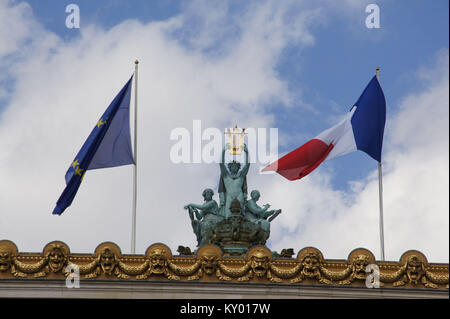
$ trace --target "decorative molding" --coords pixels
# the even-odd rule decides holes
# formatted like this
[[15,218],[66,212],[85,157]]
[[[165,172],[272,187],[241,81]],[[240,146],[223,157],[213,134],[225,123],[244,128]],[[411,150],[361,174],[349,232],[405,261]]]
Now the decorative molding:
[[73,254],[65,243],[56,240],[47,244],[41,253],[29,253],[19,252],[16,245],[8,240],[1,240],[0,245],[0,279],[17,278],[30,278],[55,279],[67,277],[70,273],[66,268],[70,265],[78,267],[81,279],[88,279],[146,281],[144,280],[195,282],[277,283],[303,285],[324,285],[366,287],[366,267],[371,264],[378,265],[380,287],[399,288],[420,288],[434,290],[444,290],[449,288],[449,264],[428,263],[426,257],[419,251],[411,250],[404,253],[398,262],[384,261],[377,261],[372,253],[367,249],[359,248],[352,251],[346,260],[324,260],[322,253],[314,247],[306,247],[299,251],[296,258],[274,257],[271,251],[265,246],[252,246],[245,256],[224,256],[221,249],[214,245],[202,245],[194,255],[172,255],[170,248],[161,243],[151,244],[143,255],[122,255],[120,248],[115,243],[109,242],[100,243],[93,254]]

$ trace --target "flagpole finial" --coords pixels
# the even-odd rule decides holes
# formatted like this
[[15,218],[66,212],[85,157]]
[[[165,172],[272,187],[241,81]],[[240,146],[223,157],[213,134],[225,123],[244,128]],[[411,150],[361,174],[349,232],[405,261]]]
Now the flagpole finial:
[[139,62],[136,58],[135,63],[136,65],[140,63]]
[[379,75],[380,69],[381,68],[377,66],[376,69],[376,75],[378,80],[379,80],[380,74]]

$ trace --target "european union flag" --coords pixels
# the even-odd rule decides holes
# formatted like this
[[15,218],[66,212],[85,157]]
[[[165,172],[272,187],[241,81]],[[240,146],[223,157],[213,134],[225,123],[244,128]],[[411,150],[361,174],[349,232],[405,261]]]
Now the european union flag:
[[70,206],[75,196],[87,170],[134,164],[131,145],[129,118],[129,110],[131,90],[132,76],[111,103],[100,119],[99,119],[91,133],[85,142],[67,171],[65,176],[66,186],[57,203],[53,213],[58,215],[62,214],[67,207]]

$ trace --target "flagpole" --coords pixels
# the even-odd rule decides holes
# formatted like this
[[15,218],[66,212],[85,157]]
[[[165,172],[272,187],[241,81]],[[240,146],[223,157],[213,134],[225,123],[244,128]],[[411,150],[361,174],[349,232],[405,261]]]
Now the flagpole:
[[136,217],[137,195],[137,105],[138,107],[137,96],[138,68],[138,59],[135,62],[135,72],[134,76],[135,84],[135,99],[134,122],[134,153],[133,155],[135,164],[133,170],[133,200],[132,221],[132,232],[131,249],[131,253],[135,255],[136,241]]
[[[380,242],[381,260],[383,261],[385,260],[384,239],[384,231],[383,210],[383,197],[382,176],[382,168],[381,159],[379,163],[378,161],[378,170],[379,192],[379,215],[380,213],[379,220]],[[380,68],[378,67],[376,69],[376,73],[377,79],[379,82],[380,78]]]

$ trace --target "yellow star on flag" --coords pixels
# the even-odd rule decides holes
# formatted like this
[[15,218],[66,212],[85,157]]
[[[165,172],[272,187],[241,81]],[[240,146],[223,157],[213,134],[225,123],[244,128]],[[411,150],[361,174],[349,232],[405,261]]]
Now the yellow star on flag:
[[99,126],[106,124],[106,120],[104,123],[103,120],[104,119],[100,119],[97,123],[98,124],[96,124],[99,129],[101,127]]
[[77,159],[71,164],[73,168],[77,168],[75,167],[77,166],[81,163],[78,163],[78,159]]
[[80,169],[78,166],[75,170],[75,175],[79,175],[82,176],[83,169]]

